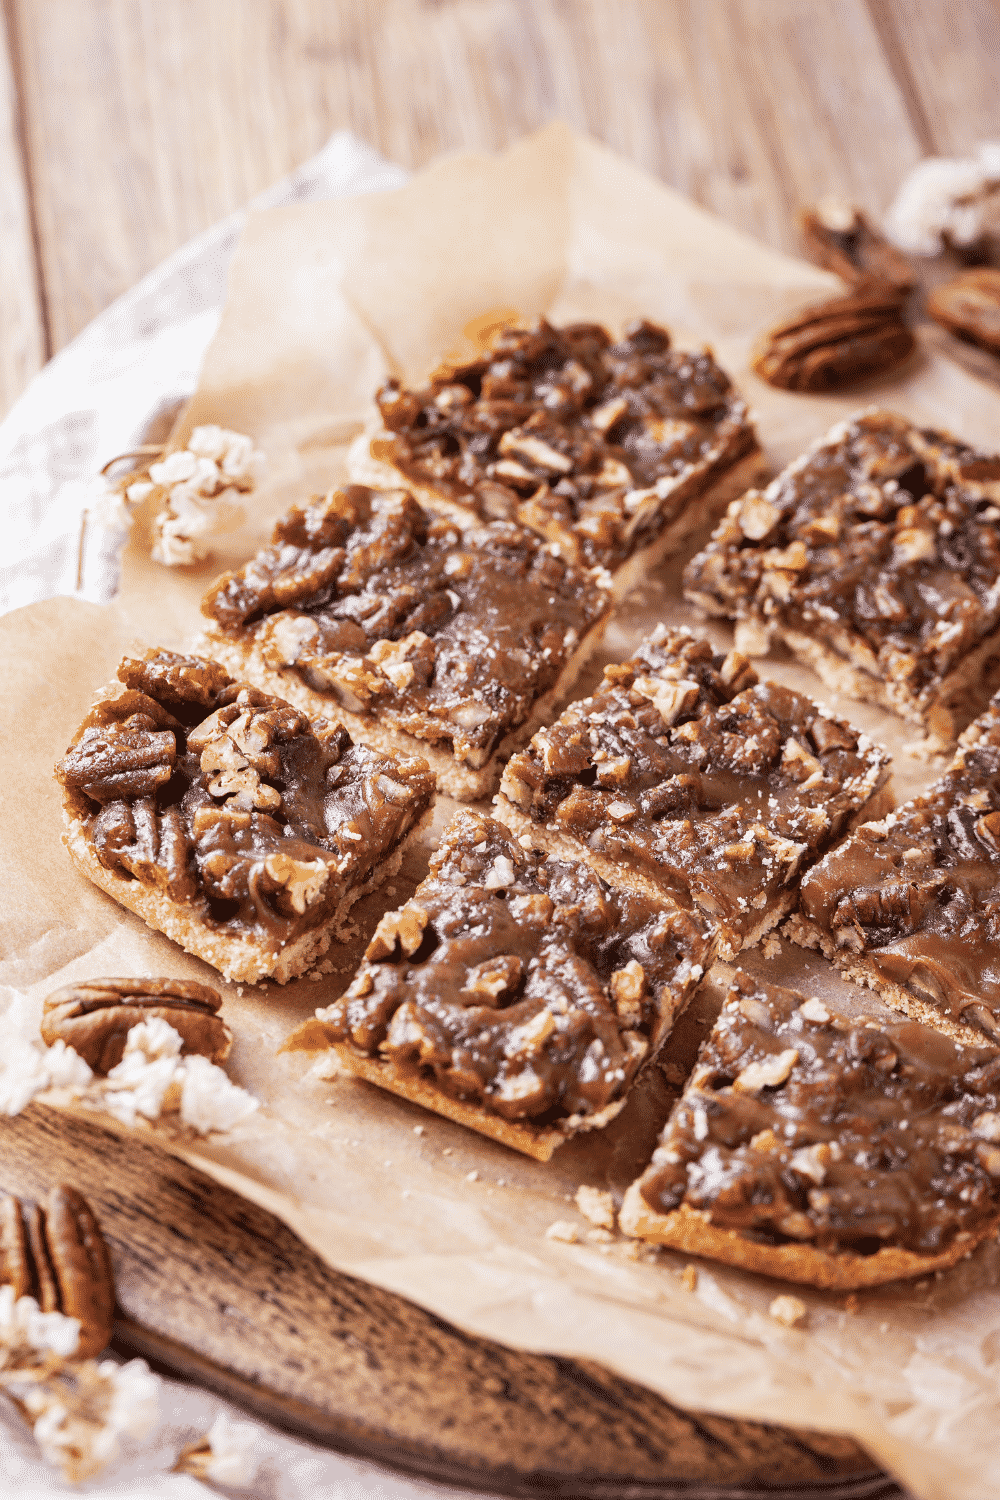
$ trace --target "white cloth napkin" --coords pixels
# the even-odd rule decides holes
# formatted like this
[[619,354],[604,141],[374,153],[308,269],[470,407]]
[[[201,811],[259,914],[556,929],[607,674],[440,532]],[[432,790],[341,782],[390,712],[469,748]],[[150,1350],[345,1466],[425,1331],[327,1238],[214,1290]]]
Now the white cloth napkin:
[[[98,317],[34,379],[0,427],[0,506],[5,544],[0,565],[0,613],[63,593],[105,603],[117,588],[119,536],[83,524],[91,481],[106,461],[137,444],[159,417],[163,422],[195,388],[202,356],[217,326],[224,298],[226,271],[246,215],[241,211],[188,243]],[[146,1443],[132,1446],[98,1478],[78,1488],[67,1484],[41,1458],[30,1432],[0,1396],[0,1494],[34,1500],[83,1493],[95,1500],[192,1500],[208,1491],[192,1476],[169,1473],[183,1446],[205,1435],[222,1412],[237,1424],[238,1447],[249,1447],[254,1478],[240,1489],[213,1484],[217,1493],[271,1500],[375,1500],[436,1500],[457,1495],[289,1437],[248,1418],[205,1390],[165,1379],[161,1388],[161,1427]],[[405,182],[408,174],[349,133],[337,133],[317,156],[252,203],[253,208],[391,189]]]
[[[68,594],[101,603],[113,598],[118,582],[118,552],[124,536],[84,522],[91,482],[107,461],[137,445],[158,422],[163,428],[195,387],[202,358],[219,322],[228,266],[246,217],[242,210],[188,243],[98,317],[36,376],[0,426],[0,499],[4,544],[0,560],[0,613],[56,595]],[[390,189],[404,184],[408,174],[347,132],[336,133],[318,155],[249,205],[254,209]]]

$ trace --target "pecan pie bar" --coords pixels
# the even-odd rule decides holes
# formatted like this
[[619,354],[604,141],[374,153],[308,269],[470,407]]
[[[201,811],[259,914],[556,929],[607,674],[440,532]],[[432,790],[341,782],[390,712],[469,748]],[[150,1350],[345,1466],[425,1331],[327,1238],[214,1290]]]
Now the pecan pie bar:
[[718,923],[724,956],[754,944],[793,907],[800,875],[858,815],[888,806],[886,755],[844,721],[838,720],[800,693],[759,679],[741,654],[715,655],[708,641],[660,625],[629,662],[608,665],[595,695],[571,704],[556,723],[537,732],[530,745],[508,762],[497,801],[501,818],[545,847],[577,859],[583,855],[606,880],[622,880],[697,906]]
[[733,504],[708,545],[685,570],[685,596],[709,613],[737,619],[737,646],[752,655],[765,654],[772,635],[781,639],[831,686],[861,700],[876,702],[923,727],[933,744],[949,744],[990,697],[990,671],[1000,650],[1000,456],[980,454],[940,433],[915,428],[900,416],[873,410],[838,425],[808,453],[794,462],[764,491],[752,490]]
[[618,1113],[641,1064],[659,1050],[712,958],[714,945],[710,924],[670,902],[605,882],[584,865],[547,857],[494,820],[469,810],[455,816],[432,860],[429,875],[406,905],[384,917],[347,992],[291,1037],[288,1048],[311,1050],[330,1048],[351,1072],[543,1161],[576,1131],[602,1127]]
[[375,396],[384,430],[356,445],[353,472],[362,482],[398,483],[401,474],[428,508],[489,519],[516,519],[556,544],[569,561],[610,569],[618,598],[695,530],[703,528],[765,470],[745,403],[707,349],[697,353],[673,351],[667,331],[643,321],[631,327],[618,344],[597,324],[576,324],[556,329],[543,320],[533,327],[504,330],[484,357],[465,365],[441,367],[422,390],[404,390],[392,379]]
[[801,910],[789,920],[789,936],[804,945],[818,947],[852,978],[875,988],[892,1007],[942,1028],[959,1041],[987,1038],[1000,1043],[1000,868],[1000,694],[985,713],[965,731],[948,772],[927,791],[882,821],[866,823],[811,871],[801,887]]
[[435,784],[424,760],[390,756],[352,743],[345,729],[309,720],[287,702],[235,681],[214,661],[153,649],[140,659],[126,658],[117,671],[121,689],[94,705],[55,772],[65,789],[66,844],[80,869],[105,892],[230,979],[253,982],[268,976],[282,983],[306,970],[342,932],[352,903],[398,869],[405,841],[430,813]]
[[837,1014],[822,1001],[738,975],[644,1174],[629,1188],[619,1222],[627,1234],[764,1273],[827,1288],[855,1288],[928,1273],[952,1265],[995,1230],[1000,1212],[1000,1051],[990,1046],[963,1047],[918,1022],[883,1022]]
[[495,790],[502,760],[552,712],[603,633],[611,602],[607,588],[568,564],[529,530],[504,521],[462,528],[449,519],[429,516],[409,494],[350,486],[289,514],[276,526],[272,544],[238,572],[223,575],[206,594],[202,610],[217,622],[201,644],[234,674],[280,694],[312,716],[329,716],[345,724],[353,736],[385,750],[425,754],[442,788],[461,800],[473,800]]

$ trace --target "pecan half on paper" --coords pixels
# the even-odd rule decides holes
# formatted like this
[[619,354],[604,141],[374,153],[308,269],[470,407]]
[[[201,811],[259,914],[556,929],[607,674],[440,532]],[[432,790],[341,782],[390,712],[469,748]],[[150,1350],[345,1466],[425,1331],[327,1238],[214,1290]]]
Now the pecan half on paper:
[[988,267],[981,267],[963,273],[929,293],[926,309],[935,320],[954,333],[994,353],[1000,353],[1000,270]]
[[756,345],[751,360],[754,370],[769,384],[794,391],[821,392],[836,389],[896,367],[910,356],[915,340],[903,317],[904,297],[898,289],[881,284],[858,287],[848,295],[807,307],[775,325]]
[[891,285],[906,293],[916,286],[917,277],[907,256],[888,241],[856,206],[839,199],[826,198],[800,211],[799,224],[804,250],[815,263],[834,272],[851,285],[869,284],[873,281]]
[[60,1185],[52,1189],[43,1205],[23,1205],[13,1195],[0,1199],[0,1283],[13,1286],[15,1297],[33,1296],[43,1312],[57,1312],[80,1321],[80,1335],[75,1357],[86,1360],[100,1353],[110,1341],[114,1317],[115,1293],[109,1253],[93,1214],[81,1194],[69,1186]]
[[199,1053],[214,1063],[221,1063],[229,1053],[233,1035],[217,1013],[222,1001],[216,990],[198,983],[160,978],[102,978],[63,987],[46,997],[41,1027],[42,1038],[48,1046],[60,1039],[73,1048],[96,1073],[106,1074],[122,1060],[129,1029],[156,1016],[170,1024],[182,1037],[184,1054]]

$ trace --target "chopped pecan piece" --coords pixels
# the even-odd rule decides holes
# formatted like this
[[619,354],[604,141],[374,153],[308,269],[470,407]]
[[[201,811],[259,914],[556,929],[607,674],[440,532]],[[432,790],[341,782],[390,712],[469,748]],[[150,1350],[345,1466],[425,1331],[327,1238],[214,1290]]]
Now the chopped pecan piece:
[[221,1063],[229,1054],[233,1036],[219,1015],[222,1000],[215,989],[195,982],[156,978],[119,979],[103,978],[65,986],[46,997],[41,1027],[42,1039],[50,1046],[60,1039],[73,1048],[96,1073],[108,1074],[123,1058],[127,1035],[131,1028],[155,1016],[165,1020],[180,1034],[183,1042],[182,1053],[204,1055],[213,1063]]
[[811,393],[836,389],[896,367],[910,356],[916,343],[903,318],[903,298],[894,288],[883,286],[861,286],[849,295],[810,306],[776,324],[757,344],[751,359],[754,370],[771,385]]
[[0,1207],[0,1283],[12,1284],[16,1296],[34,1295],[42,1312],[57,1312],[80,1321],[80,1333],[75,1358],[88,1359],[100,1353],[111,1339],[115,1301],[113,1275],[107,1248],[92,1212],[83,1197],[72,1188],[62,1184],[52,1189],[43,1205],[22,1205],[15,1197],[6,1197]]

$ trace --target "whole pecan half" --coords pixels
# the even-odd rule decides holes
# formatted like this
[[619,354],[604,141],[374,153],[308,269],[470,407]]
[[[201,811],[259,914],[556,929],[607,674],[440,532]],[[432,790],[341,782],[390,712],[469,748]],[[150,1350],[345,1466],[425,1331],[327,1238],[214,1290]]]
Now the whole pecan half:
[[907,256],[888,241],[871,223],[859,208],[842,200],[826,198],[800,211],[799,222],[804,250],[814,262],[832,271],[852,285],[868,284],[874,281],[889,284],[907,293],[916,286],[917,276]]
[[42,1039],[49,1045],[60,1039],[73,1048],[96,1073],[105,1074],[121,1061],[129,1029],[156,1016],[168,1022],[182,1037],[184,1054],[199,1053],[216,1064],[227,1057],[233,1039],[230,1031],[217,1013],[222,1001],[216,990],[199,983],[158,978],[101,978],[60,988],[45,999],[41,1030]]
[[13,1285],[15,1296],[33,1295],[43,1313],[56,1311],[80,1321],[80,1334],[76,1357],[86,1359],[100,1353],[111,1339],[115,1302],[113,1275],[108,1251],[96,1221],[84,1198],[73,1188],[62,1184],[52,1189],[43,1205],[23,1205],[12,1195],[0,1200],[0,1283]]
[[953,332],[995,353],[1000,353],[1000,271],[989,266],[966,271],[945,284],[934,289],[927,297],[927,310],[935,320]]
[[773,327],[756,345],[751,360],[754,369],[769,384],[793,391],[820,392],[840,388],[866,377],[885,372],[906,360],[914,348],[914,338],[903,317],[903,295],[890,285],[861,286],[848,295],[804,308]]

